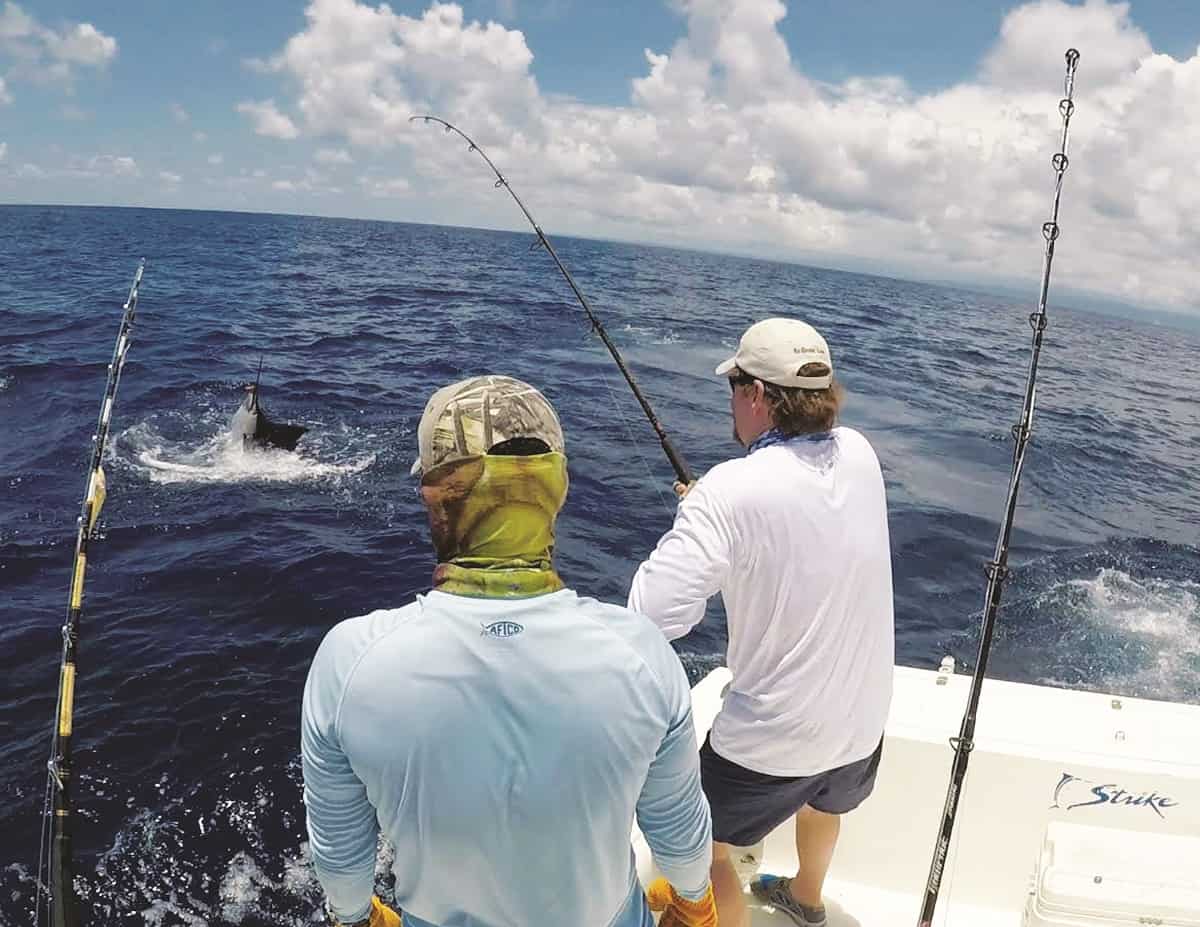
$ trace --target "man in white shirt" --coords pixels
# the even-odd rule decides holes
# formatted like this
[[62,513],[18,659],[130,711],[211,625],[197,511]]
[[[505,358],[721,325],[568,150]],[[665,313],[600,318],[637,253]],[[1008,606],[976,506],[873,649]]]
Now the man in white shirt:
[[865,436],[836,422],[842,396],[826,341],[814,328],[798,320],[775,318],[756,323],[744,333],[736,354],[715,370],[730,382],[734,434],[749,454],[720,464],[685,490],[673,526],[634,575],[628,606],[649,616],[670,640],[683,636],[703,618],[707,599],[719,590],[725,602],[728,630],[727,660],[733,679],[701,753],[702,782],[712,810],[714,851],[712,875],[721,927],[744,927],[749,921],[742,886],[732,863],[734,847],[751,846],[795,813],[799,869],[795,877],[763,876],[750,885],[753,893],[805,927],[824,927],[826,920],[820,894],[838,834],[840,817],[870,795],[878,766],[893,677],[894,635],[891,563],[884,482],[878,460]]

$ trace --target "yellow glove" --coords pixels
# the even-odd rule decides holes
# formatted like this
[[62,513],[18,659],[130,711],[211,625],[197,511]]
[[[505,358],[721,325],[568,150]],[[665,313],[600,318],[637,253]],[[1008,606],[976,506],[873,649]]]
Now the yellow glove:
[[402,916],[380,900],[377,895],[372,895],[371,908],[367,918],[349,925],[343,925],[335,916],[330,918],[333,927],[372,927],[402,927]]
[[672,889],[667,879],[661,877],[656,879],[647,886],[645,892],[649,908],[653,912],[659,912],[665,909],[671,901]]
[[400,914],[390,907],[382,902],[377,895],[373,895],[371,911],[369,916],[368,927],[402,927],[402,918]]
[[717,927],[718,922],[715,900],[711,884],[707,888],[705,895],[701,899],[693,901],[678,894],[668,882],[667,886],[669,897],[658,923],[658,927]]

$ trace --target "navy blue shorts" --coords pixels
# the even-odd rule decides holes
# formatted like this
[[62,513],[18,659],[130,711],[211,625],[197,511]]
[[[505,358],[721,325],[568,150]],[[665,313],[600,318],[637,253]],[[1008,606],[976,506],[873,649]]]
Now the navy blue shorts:
[[746,769],[718,755],[707,737],[700,751],[702,788],[710,804],[714,841],[739,846],[749,846],[755,844],[806,805],[830,814],[841,814],[851,811],[870,795],[873,789],[882,752],[883,740],[869,757],[827,771],[804,777],[777,777]]

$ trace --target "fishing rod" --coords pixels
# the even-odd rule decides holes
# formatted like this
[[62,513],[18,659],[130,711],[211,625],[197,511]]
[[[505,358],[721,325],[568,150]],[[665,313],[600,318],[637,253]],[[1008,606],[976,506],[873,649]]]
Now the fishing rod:
[[545,248],[564,277],[580,303],[593,327],[613,358],[642,408],[650,424],[659,438],[663,449],[676,473],[678,480],[686,486],[693,481],[693,475],[683,458],[675,448],[619,352],[542,229],[500,171],[486,154],[469,136],[447,121],[433,115],[419,115],[410,117],[409,121],[423,120],[427,123],[436,123],[443,126],[446,132],[454,132],[467,142],[470,150],[478,153],[497,177],[496,188],[502,187],[508,191],[534,229],[539,244]]
[[987,586],[978,655],[959,735],[951,740],[954,756],[941,825],[934,851],[917,927],[931,927],[942,881],[943,873],[973,742],[977,712],[1003,586],[1010,573],[1007,564],[1019,484],[1032,427],[1038,366],[1044,331],[1047,326],[1046,306],[1052,262],[1059,232],[1058,217],[1063,181],[1069,162],[1067,155],[1070,119],[1074,111],[1073,95],[1075,74],[1080,54],[1072,47],[1066,53],[1064,95],[1059,104],[1062,123],[1060,149],[1051,160],[1056,178],[1051,218],[1041,226],[1046,243],[1037,311],[1028,317],[1033,334],[1030,364],[1020,421],[1012,430],[1015,443],[1012,468],[1004,514],[993,559],[986,564]]
[[[71,753],[78,631],[82,611],[84,578],[90,541],[95,537],[98,518],[106,496],[106,482],[102,464],[116,392],[130,342],[145,262],[143,258],[137,267],[126,302],[107,377],[97,428],[92,438],[93,448],[78,525],[66,623],[62,628],[63,645],[58,694],[43,814],[42,845],[39,855],[38,890],[45,895],[37,904],[37,923],[57,927],[78,927],[80,919],[73,881],[70,786],[72,777]],[[44,870],[48,863],[49,881],[43,882]]]

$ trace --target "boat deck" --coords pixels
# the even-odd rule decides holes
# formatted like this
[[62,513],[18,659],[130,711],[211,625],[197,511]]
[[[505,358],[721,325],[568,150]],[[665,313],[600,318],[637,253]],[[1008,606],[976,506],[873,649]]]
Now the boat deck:
[[[1189,837],[1200,846],[1200,707],[990,680],[984,682],[973,751],[943,879],[935,925],[963,927],[1016,927],[1023,923],[1049,826],[1058,827],[1063,847],[1070,833],[1113,846],[1166,847],[1177,842],[1154,839],[1163,836]],[[914,927],[946,796],[952,752],[948,740],[957,733],[971,681],[962,674],[896,667],[894,693],[876,791],[861,807],[845,817],[825,893],[830,927]],[[1069,873],[1070,879],[1104,886],[1107,908],[1133,911],[1132,923],[1154,906],[1139,899],[1138,860],[1122,862],[1127,875],[1119,892],[1106,860],[1086,862],[1097,871],[1095,877]],[[720,667],[692,689],[698,740],[703,740],[719,708],[730,671]],[[770,833],[760,851],[762,872],[791,874],[797,865],[791,821]],[[1160,892],[1183,892],[1200,900],[1200,873],[1145,876],[1162,880]],[[790,918],[759,905],[751,896],[753,925],[791,924]],[[634,833],[641,878],[656,875],[641,834]],[[1164,872],[1165,860],[1146,860],[1142,868],[1151,873]]]

